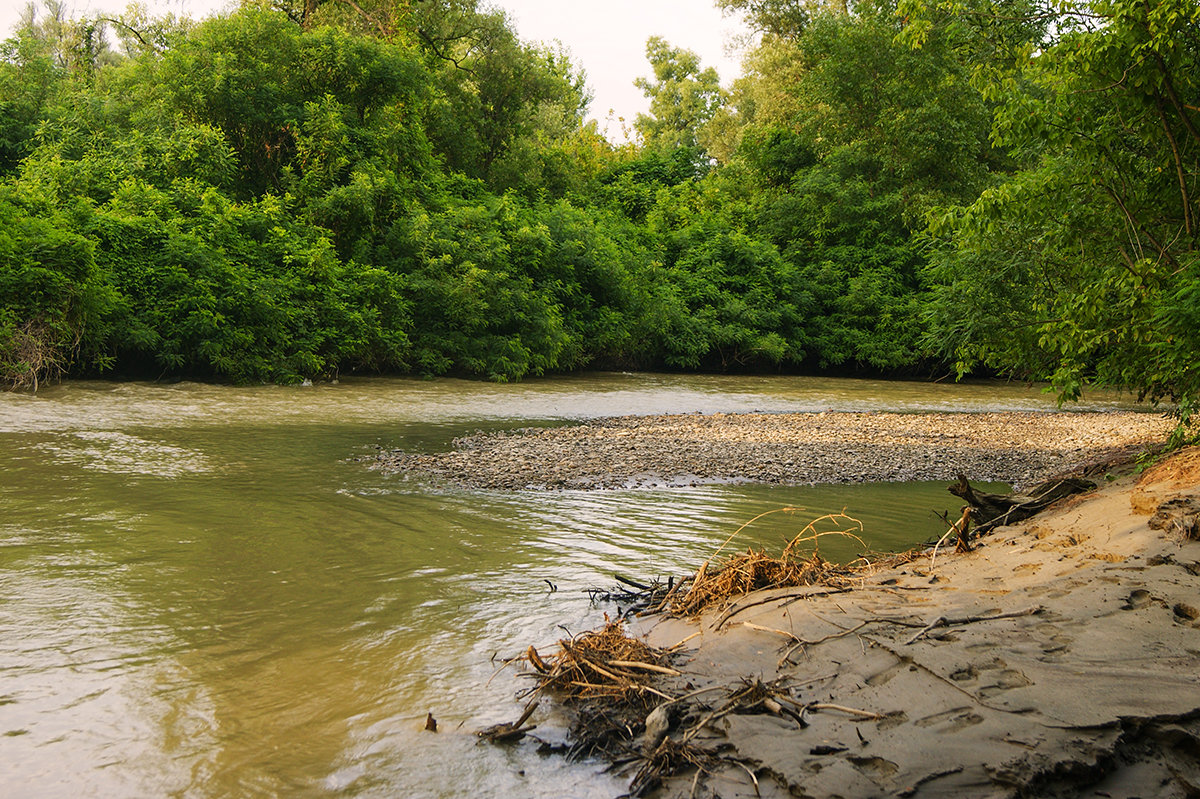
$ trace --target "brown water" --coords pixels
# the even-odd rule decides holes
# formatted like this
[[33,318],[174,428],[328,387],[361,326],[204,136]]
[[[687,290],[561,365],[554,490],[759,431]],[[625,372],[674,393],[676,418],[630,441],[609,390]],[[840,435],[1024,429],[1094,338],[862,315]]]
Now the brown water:
[[[760,512],[791,504],[807,508],[800,516],[773,515],[756,524],[739,543],[777,545],[815,515],[843,509],[862,519],[874,548],[903,547],[943,531],[933,512],[955,506],[940,484],[805,487],[713,486],[689,489],[529,494],[430,490],[419,481],[370,471],[358,459],[382,447],[439,448],[464,431],[631,413],[846,409],[921,410],[1052,409],[1053,401],[1035,389],[996,384],[965,386],[796,378],[742,378],[601,374],[503,385],[450,380],[356,380],[312,387],[233,387],[79,382],[28,395],[0,394],[0,795],[8,797],[612,797],[623,786],[592,762],[567,764],[526,744],[509,749],[477,745],[470,731],[518,715],[513,695],[524,684],[510,669],[493,676],[498,660],[535,643],[546,651],[558,637],[596,625],[607,608],[590,606],[585,588],[614,585],[613,573],[644,577],[693,569],[734,529]],[[561,720],[543,709],[538,732],[561,741]],[[422,732],[427,711],[439,718],[440,734]],[[1126,406],[1121,397],[1104,396],[1087,407]],[[821,545],[826,556],[850,557],[853,548]]]

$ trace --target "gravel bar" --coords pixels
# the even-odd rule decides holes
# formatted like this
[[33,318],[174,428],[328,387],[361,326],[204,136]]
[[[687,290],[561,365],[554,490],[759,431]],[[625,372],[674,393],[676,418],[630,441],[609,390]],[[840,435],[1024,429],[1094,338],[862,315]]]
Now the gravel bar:
[[450,452],[418,453],[395,450],[381,452],[375,458],[377,467],[389,472],[413,473],[470,489],[529,490],[579,490],[698,485],[716,483],[804,484],[952,480],[960,473],[977,480],[1025,485],[1079,466],[1162,441],[1173,426],[1171,419],[1159,414],[1130,412],[876,413],[825,412],[661,415],[602,418],[568,426],[473,434],[455,439]]

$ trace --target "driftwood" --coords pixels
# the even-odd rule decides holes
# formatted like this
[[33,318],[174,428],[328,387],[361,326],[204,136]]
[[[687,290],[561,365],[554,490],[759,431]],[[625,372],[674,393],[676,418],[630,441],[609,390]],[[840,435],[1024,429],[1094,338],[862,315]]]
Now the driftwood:
[[979,534],[996,527],[1014,523],[1030,517],[1045,509],[1055,502],[1066,497],[1093,489],[1097,486],[1091,481],[1074,478],[1053,479],[1035,486],[1026,494],[1009,494],[1005,495],[979,491],[973,488],[965,476],[959,475],[957,482],[948,488],[949,492],[965,500],[970,508],[970,517],[976,522],[975,533]]
[[520,740],[530,731],[536,728],[535,724],[526,725],[526,723],[538,706],[539,702],[531,701],[525,708],[521,716],[514,722],[497,724],[476,732],[480,740],[495,744],[501,744],[514,743]]
[[610,602],[617,605],[617,619],[623,619],[661,611],[668,600],[672,598],[681,586],[688,582],[688,577],[676,582],[675,576],[670,576],[665,583],[657,579],[648,582],[640,582],[615,573],[614,578],[621,584],[610,590],[596,588],[586,589],[593,603]]

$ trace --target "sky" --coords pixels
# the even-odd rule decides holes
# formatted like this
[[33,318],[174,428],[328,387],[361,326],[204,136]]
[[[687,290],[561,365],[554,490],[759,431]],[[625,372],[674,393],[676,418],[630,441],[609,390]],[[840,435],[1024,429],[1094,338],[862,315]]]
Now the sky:
[[[575,61],[585,69],[594,97],[590,113],[613,138],[621,138],[619,116],[631,123],[637,113],[646,111],[648,102],[633,84],[634,78],[652,74],[645,57],[645,42],[651,35],[663,36],[673,45],[698,52],[703,67],[715,66],[726,86],[740,73],[738,57],[726,54],[726,45],[744,29],[736,18],[723,17],[710,0],[491,0],[491,4],[509,11],[523,40],[542,42],[560,41],[572,54]],[[225,0],[144,0],[152,13],[169,11],[199,18],[230,6]],[[66,0],[77,15],[92,12],[120,13],[128,0]],[[0,39],[11,35],[21,8],[26,4],[20,0],[0,0]],[[610,109],[614,112],[611,125],[608,118]]]

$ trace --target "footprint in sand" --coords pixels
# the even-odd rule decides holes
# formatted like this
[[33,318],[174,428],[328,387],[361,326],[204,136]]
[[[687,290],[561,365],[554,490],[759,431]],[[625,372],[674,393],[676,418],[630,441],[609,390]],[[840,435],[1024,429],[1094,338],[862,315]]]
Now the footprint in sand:
[[889,681],[899,673],[908,669],[909,667],[907,663],[903,661],[898,661],[884,670],[866,678],[865,683],[873,687],[883,685]]
[[914,722],[915,726],[924,727],[945,724],[938,732],[947,733],[954,732],[980,723],[984,720],[982,716],[972,712],[971,708],[965,706],[952,709],[922,718]]
[[1182,624],[1193,624],[1200,616],[1200,609],[1188,604],[1180,602],[1173,606],[1173,610],[1174,616],[1176,621]]
[[978,678],[978,672],[974,666],[969,665],[953,672],[949,675],[950,679],[961,682],[973,681]]
[[1021,672],[1014,669],[1006,669],[999,672],[995,677],[996,681],[994,684],[982,687],[979,691],[979,695],[983,698],[990,698],[1004,692],[1034,684]]
[[1132,610],[1144,607],[1150,603],[1152,598],[1151,593],[1145,589],[1134,589],[1128,596],[1125,604],[1121,606],[1121,610]]
[[893,782],[894,775],[899,771],[899,765],[891,761],[878,757],[869,757],[851,756],[846,759],[862,773],[876,783],[887,786]]

